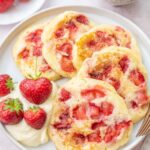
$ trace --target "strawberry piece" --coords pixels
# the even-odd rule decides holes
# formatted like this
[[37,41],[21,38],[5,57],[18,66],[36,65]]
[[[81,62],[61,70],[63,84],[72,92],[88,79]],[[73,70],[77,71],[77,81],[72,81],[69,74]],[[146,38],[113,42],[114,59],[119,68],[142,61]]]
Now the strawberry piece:
[[91,101],[97,98],[100,98],[105,96],[105,93],[100,89],[92,88],[94,89],[86,89],[81,91],[81,93],[82,97],[88,100],[89,101]]
[[12,79],[9,75],[5,74],[1,74],[3,75],[0,75],[0,96],[5,96],[11,92],[13,90],[14,86]]
[[59,29],[55,31],[55,36],[56,38],[60,38],[64,36],[65,32],[64,34],[64,29],[63,28],[59,28]]
[[112,66],[111,65],[107,65],[102,69],[104,70],[95,71],[89,72],[89,76],[92,78],[100,80],[102,80],[106,78],[107,78],[110,73],[112,69]]
[[63,102],[64,102],[71,98],[71,93],[65,89],[63,88],[60,93],[60,95],[59,100]]
[[87,47],[88,47],[93,50],[97,49],[96,48],[97,42],[95,40],[91,40],[87,42]]
[[108,127],[105,134],[104,139],[105,142],[108,143],[112,141],[116,136],[116,134],[117,134],[115,129],[112,127]]
[[60,122],[57,122],[53,124],[54,128],[56,128],[58,130],[64,130],[65,129],[66,130],[71,128],[71,126],[72,120],[70,118],[69,109],[67,109],[59,116]]
[[5,100],[1,102],[0,103],[0,122],[4,123],[2,124],[13,125],[18,124],[23,118],[23,107],[21,102],[17,99],[8,99],[6,100]]
[[137,69],[133,70],[130,72],[129,78],[131,82],[132,82],[137,86],[139,86],[145,82],[145,79],[142,73]]
[[121,130],[129,127],[131,123],[131,121],[123,121],[121,122],[120,122],[115,125],[115,129],[118,130],[120,130],[121,132]]
[[31,79],[24,79],[20,84],[20,90],[23,96],[30,102],[36,104],[41,104],[45,102],[48,98],[50,95],[52,91],[52,83],[46,78],[40,78],[35,80]]
[[51,70],[51,68],[48,64],[40,68],[40,71],[44,73]]
[[99,127],[104,127],[105,125],[106,124],[102,121],[98,121],[100,122],[96,122],[92,123],[91,128],[93,130],[101,128]]
[[86,111],[86,106],[83,104],[81,105],[76,106],[73,110],[73,117],[78,120],[85,120],[87,118]]
[[119,64],[121,68],[121,69],[123,72],[124,74],[126,72],[129,66],[129,60],[127,56],[124,56],[119,62]]
[[89,114],[92,119],[98,119],[100,116],[100,108],[93,103],[89,103]]
[[120,88],[120,81],[112,77],[110,77],[108,82],[117,90]]
[[57,50],[60,54],[61,52],[61,55],[65,56],[71,59],[72,57],[72,45],[70,43],[66,42],[66,43],[61,44],[63,45],[57,46]]
[[43,44],[39,45],[33,46],[33,56],[42,56],[42,48]]
[[132,108],[136,108],[140,106],[140,107],[146,105],[148,102],[148,98],[147,94],[146,89],[140,89],[140,90],[136,92],[136,96],[137,95],[135,99],[135,101],[134,99],[131,103]]
[[74,72],[75,70],[75,69],[71,60],[67,57],[63,56],[61,59],[60,64],[63,71],[68,72]]
[[39,107],[33,106],[35,107],[30,108],[26,111],[24,113],[24,118],[27,124],[33,128],[38,130],[42,128],[44,126],[47,116],[46,112],[41,108]]
[[129,41],[125,46],[130,49],[131,49],[131,42]]
[[27,59],[29,56],[29,50],[26,48],[25,48],[19,53],[19,57],[25,59]]
[[72,137],[74,140],[76,144],[83,144],[85,142],[86,138],[83,134],[79,133],[74,133],[73,137]]
[[0,0],[0,13],[6,12],[7,10],[13,6],[14,2],[14,0]]
[[102,140],[101,136],[100,135],[100,131],[95,132],[97,133],[92,133],[88,135],[87,136],[88,142],[101,142]]
[[77,22],[78,22],[82,24],[88,25],[89,21],[87,17],[83,15],[80,15],[76,17]]
[[112,114],[113,113],[114,107],[111,103],[104,101],[106,102],[102,102],[101,105],[100,110],[103,115],[108,116]]
[[65,27],[72,32],[76,32],[78,28],[77,27],[74,22],[70,21],[66,23]]
[[27,41],[25,42],[33,42],[34,43],[41,42],[41,37],[43,30],[42,29],[39,29],[35,30],[35,31],[28,34],[25,40]]
[[118,26],[117,25],[115,30],[119,32],[125,32],[125,31],[122,27]]

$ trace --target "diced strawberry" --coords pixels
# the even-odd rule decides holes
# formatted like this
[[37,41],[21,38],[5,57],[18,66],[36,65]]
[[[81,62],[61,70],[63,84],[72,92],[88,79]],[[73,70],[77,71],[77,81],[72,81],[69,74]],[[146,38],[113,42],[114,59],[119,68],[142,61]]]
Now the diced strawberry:
[[101,142],[102,140],[101,136],[100,135],[100,131],[95,132],[97,133],[92,133],[88,135],[87,136],[88,141],[91,142]]
[[89,114],[92,119],[98,119],[100,116],[100,108],[93,103],[89,103]]
[[66,23],[65,27],[72,32],[76,32],[78,28],[77,27],[73,21],[68,21],[70,22]]
[[82,97],[88,100],[89,101],[93,100],[97,98],[100,98],[105,96],[105,94],[103,90],[94,88],[89,88],[91,89],[86,89],[81,91],[81,93]]
[[12,7],[15,1],[16,0],[0,0],[0,13],[2,13],[6,11]]
[[55,36],[56,38],[60,38],[64,36],[65,32],[64,34],[64,29],[63,28],[59,28],[59,29],[55,31]]
[[51,67],[48,65],[46,65],[42,67],[41,66],[40,71],[44,73],[51,70]]
[[105,123],[102,121],[98,121],[100,122],[96,122],[92,123],[91,128],[92,130],[99,129],[101,127],[105,126]]
[[28,34],[26,38],[26,42],[35,42],[33,43],[41,42],[41,35],[43,31],[42,29],[39,29],[35,30],[35,31]]
[[111,142],[116,136],[116,129],[115,131],[114,127],[108,127],[105,134],[104,141],[107,143]]
[[60,93],[60,95],[59,100],[63,102],[64,102],[71,98],[71,93],[65,89],[63,88]]
[[83,134],[79,133],[74,133],[73,138],[76,144],[83,144],[85,142],[86,138]]
[[119,62],[119,64],[121,68],[121,69],[123,72],[124,74],[126,72],[129,66],[129,60],[127,56],[124,56]]
[[69,109],[67,109],[69,108],[65,109],[63,113],[59,116],[60,122],[53,123],[55,124],[53,125],[55,129],[56,128],[58,130],[68,129],[72,127],[71,126],[72,120],[70,118]]
[[76,19],[79,23],[83,24],[88,25],[89,21],[87,17],[83,15],[80,15],[76,17]]
[[117,90],[120,88],[120,81],[112,77],[110,77],[108,82]]
[[128,128],[130,126],[131,122],[132,121],[123,121],[121,122],[116,124],[115,127],[116,130],[121,130],[125,128]]
[[87,118],[86,111],[86,105],[83,104],[81,105],[76,106],[73,110],[73,117],[78,120],[83,120]]
[[87,47],[91,48],[93,50],[94,49],[95,50],[97,42],[95,40],[91,40],[87,42]]
[[63,45],[57,46],[57,51],[61,53],[61,55],[68,57],[70,60],[72,57],[72,45],[70,43],[66,42],[66,43],[61,44]]
[[121,32],[125,32],[125,31],[122,27],[118,26],[116,26],[116,31]]
[[41,56],[42,54],[42,48],[43,44],[42,44],[38,46],[37,45],[33,47],[33,56]]
[[100,37],[105,37],[106,33],[106,32],[101,31],[97,31],[96,34],[97,37],[102,38]]
[[112,114],[113,113],[114,107],[110,102],[105,102],[107,101],[101,103],[101,105],[100,110],[103,115],[107,116]]
[[110,73],[112,69],[112,66],[111,65],[107,65],[107,67],[106,65],[102,71],[97,71],[89,72],[89,76],[92,78],[96,79],[101,80],[105,79]]
[[63,130],[63,129],[67,130],[67,129],[71,128],[71,124],[70,124],[66,122],[67,123],[63,122],[58,122],[53,125],[55,129],[56,128],[58,130]]
[[63,71],[68,72],[74,72],[75,70],[75,69],[72,62],[68,57],[64,56],[61,58],[60,64]]
[[137,69],[133,70],[130,72],[129,78],[131,82],[132,81],[136,86],[139,86],[145,82],[145,79],[142,73]]
[[134,109],[138,108],[138,106],[137,102],[133,101],[131,101],[131,107]]
[[19,57],[23,58],[24,59],[28,58],[29,56],[29,50],[26,48],[25,48],[19,53]]

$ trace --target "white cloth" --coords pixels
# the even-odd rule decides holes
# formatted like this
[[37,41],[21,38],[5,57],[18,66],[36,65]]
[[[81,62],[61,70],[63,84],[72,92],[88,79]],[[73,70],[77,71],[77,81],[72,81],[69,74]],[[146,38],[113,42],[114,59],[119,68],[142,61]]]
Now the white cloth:
[[[61,5],[84,5],[100,7],[106,8],[110,10],[114,11],[128,18],[138,25],[150,38],[150,2],[149,0],[145,1],[140,0],[136,0],[136,2],[132,4],[120,7],[114,7],[106,0],[47,0],[43,7],[40,9],[42,9],[53,6]],[[1,130],[0,132],[0,150],[9,150],[7,149],[15,150],[19,150],[8,138]],[[0,26],[0,43],[2,42],[4,38],[8,33],[15,25],[14,23],[14,25]],[[149,150],[150,140],[150,135],[148,139],[148,136],[146,140],[145,140],[143,145],[141,144],[139,144],[139,146],[134,150]],[[141,146],[142,145],[142,148],[140,148]]]

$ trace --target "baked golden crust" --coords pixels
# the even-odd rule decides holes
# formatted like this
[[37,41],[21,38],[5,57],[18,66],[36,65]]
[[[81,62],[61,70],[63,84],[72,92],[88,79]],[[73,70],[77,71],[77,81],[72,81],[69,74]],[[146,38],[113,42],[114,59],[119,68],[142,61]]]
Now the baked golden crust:
[[[128,141],[131,134],[132,126],[132,122],[126,106],[122,98],[118,95],[113,87],[105,82],[101,81],[98,81],[94,79],[86,78],[74,78],[66,84],[62,86],[59,90],[58,95],[54,103],[49,132],[51,139],[55,144],[58,150],[100,150],[98,149],[105,150],[115,150],[124,145]],[[112,136],[108,136],[114,131],[116,132]],[[71,94],[67,97],[67,92]],[[118,125],[122,126],[119,130]],[[91,91],[95,93],[90,93]],[[100,109],[100,112],[97,111]],[[85,93],[88,91],[89,93]],[[103,104],[105,105],[103,108]],[[109,134],[109,130],[111,130]],[[97,124],[98,122],[99,126]]]
[[147,89],[147,72],[144,66],[143,65],[130,49],[125,48],[123,47],[119,47],[114,46],[103,49],[102,51],[94,53],[92,57],[86,59],[81,68],[79,71],[78,76],[81,77],[89,77],[105,81],[113,85],[116,89],[119,94],[124,98],[130,113],[132,117],[133,122],[135,123],[142,119],[145,115],[148,109],[148,102],[149,104]]
[[79,38],[75,44],[73,52],[73,60],[74,66],[78,69],[80,69],[81,65],[86,58],[91,57],[94,52],[102,50],[104,48],[111,46],[120,46],[130,48],[132,49],[137,57],[141,58],[139,49],[137,45],[137,43],[134,37],[126,30],[119,26],[111,25],[107,25],[103,24],[105,25],[100,25],[95,27],[88,32],[84,34]]

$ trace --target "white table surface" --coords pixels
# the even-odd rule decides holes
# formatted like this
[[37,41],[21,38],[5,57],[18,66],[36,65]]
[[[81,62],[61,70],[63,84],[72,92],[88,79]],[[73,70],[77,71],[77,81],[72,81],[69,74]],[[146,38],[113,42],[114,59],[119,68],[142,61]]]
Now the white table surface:
[[[137,0],[137,2],[132,4],[120,7],[113,7],[109,2],[108,4],[107,0],[47,0],[43,7],[41,9],[47,8],[52,6],[63,5],[84,5],[100,7],[109,9],[110,10],[114,11],[128,18],[134,22],[136,24],[150,37],[150,0]],[[0,150],[19,150],[19,148],[14,145],[6,136],[1,130],[0,133]],[[0,43],[1,43],[3,39],[8,33],[16,24],[12,24],[14,25],[1,26],[0,24]],[[149,150],[150,140],[150,136],[146,138],[143,145],[141,143],[136,149],[136,150],[140,149],[141,150]],[[142,147],[140,146],[142,145]]]

